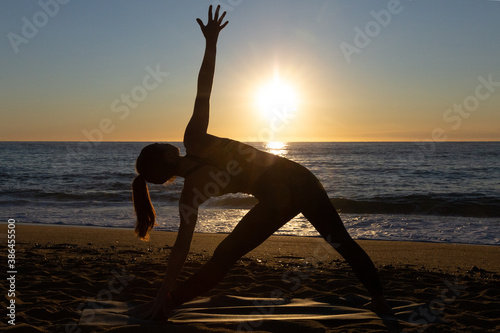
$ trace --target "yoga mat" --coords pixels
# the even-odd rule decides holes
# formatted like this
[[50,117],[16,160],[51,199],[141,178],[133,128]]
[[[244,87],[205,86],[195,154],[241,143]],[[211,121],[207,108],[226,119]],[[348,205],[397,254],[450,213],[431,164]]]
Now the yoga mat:
[[[328,320],[359,321],[378,319],[409,322],[415,325],[415,321],[411,320],[423,305],[410,302],[393,300],[389,301],[395,312],[395,316],[380,316],[366,309],[345,305],[356,303],[367,302],[368,299],[355,295],[344,298],[315,300],[311,299],[258,298],[252,297],[228,296],[221,296],[209,298],[202,298],[186,303],[172,312],[168,321],[177,324],[183,323],[250,322],[266,320],[313,320],[324,321]],[[162,322],[137,319],[123,313],[127,310],[139,304],[138,303],[110,301],[95,301],[89,300],[81,315],[79,325],[158,325]]]

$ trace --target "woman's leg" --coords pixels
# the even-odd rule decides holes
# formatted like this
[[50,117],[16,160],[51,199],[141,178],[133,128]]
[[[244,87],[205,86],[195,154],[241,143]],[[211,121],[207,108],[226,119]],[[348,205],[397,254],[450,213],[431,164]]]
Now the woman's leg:
[[383,292],[377,271],[372,261],[366,253],[350,236],[329,198],[324,190],[318,186],[318,188],[304,193],[305,206],[302,210],[303,214],[318,231],[321,235],[349,264],[358,278],[369,292],[373,299],[383,298]]
[[276,209],[276,206],[270,206],[263,203],[258,203],[254,208],[249,211],[237,225],[233,231],[224,239],[216,249],[212,257],[199,271],[195,273],[176,289],[170,292],[176,307],[199,296],[215,287],[223,278],[236,261],[244,255],[258,246],[289,220],[299,213],[293,209]]

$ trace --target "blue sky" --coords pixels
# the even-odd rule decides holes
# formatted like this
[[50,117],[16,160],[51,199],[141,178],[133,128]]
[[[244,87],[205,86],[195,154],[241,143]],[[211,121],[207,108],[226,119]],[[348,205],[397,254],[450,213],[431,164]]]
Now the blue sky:
[[[263,140],[271,132],[273,140],[310,141],[397,141],[430,140],[435,132],[447,140],[500,140],[500,1],[477,0],[349,1],[288,1],[235,0],[222,2],[228,11],[227,18],[230,22],[219,38],[217,68],[212,104],[211,133],[246,141]],[[0,2],[0,41],[1,109],[0,140],[31,140],[180,141],[192,109],[197,75],[203,54],[204,41],[195,18],[207,19],[207,7],[215,1],[70,1],[66,0],[16,1]],[[292,117],[281,119],[280,126],[273,126],[274,115],[263,116],[255,108],[256,91],[277,74],[296,89],[300,101]],[[143,90],[144,79],[157,69],[164,74],[152,89]],[[134,90],[145,94],[128,106],[122,100],[124,94],[129,96]]]

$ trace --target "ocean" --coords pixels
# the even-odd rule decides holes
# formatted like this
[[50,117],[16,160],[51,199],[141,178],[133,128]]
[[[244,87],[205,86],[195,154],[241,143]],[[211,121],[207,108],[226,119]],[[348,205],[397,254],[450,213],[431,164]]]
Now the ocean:
[[[500,142],[461,142],[339,143],[325,142],[303,143],[276,143],[249,143],[256,147],[298,162],[309,168],[322,182],[352,237],[358,239],[395,240],[500,245]],[[135,221],[131,199],[131,183],[135,175],[135,158],[146,143],[116,142],[0,142],[0,222],[15,219],[20,223],[89,226],[112,228],[133,228]],[[238,221],[257,202],[252,197],[238,194],[215,198],[203,205],[196,231],[210,233],[229,233]],[[173,183],[164,185],[150,185],[151,198],[158,214],[158,230],[176,231],[179,223],[177,204],[183,184],[181,177]],[[305,218],[299,215],[275,233],[280,235],[319,236]],[[182,143],[174,142],[180,148],[183,154]]]

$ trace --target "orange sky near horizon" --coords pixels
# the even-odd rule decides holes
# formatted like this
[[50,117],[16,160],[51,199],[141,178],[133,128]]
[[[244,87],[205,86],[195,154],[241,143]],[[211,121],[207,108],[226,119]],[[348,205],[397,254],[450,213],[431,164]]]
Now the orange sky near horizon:
[[[457,3],[451,18],[446,2],[376,2],[366,0],[346,3],[342,1],[287,1],[287,5],[258,0],[228,7],[229,24],[219,37],[217,66],[211,104],[210,134],[249,142],[254,141],[500,141],[500,46],[495,42],[500,26],[497,15],[500,4],[489,1]],[[196,81],[203,54],[204,40],[194,18],[206,19],[206,5],[168,1],[147,4],[131,1],[109,3],[69,3],[34,32],[26,24],[42,10],[37,4],[19,3],[0,4],[0,30],[6,38],[0,39],[1,106],[0,141],[181,141],[194,104]],[[262,87],[271,84],[276,77],[295,91],[295,98],[280,99],[274,109],[263,113],[258,101]]]

